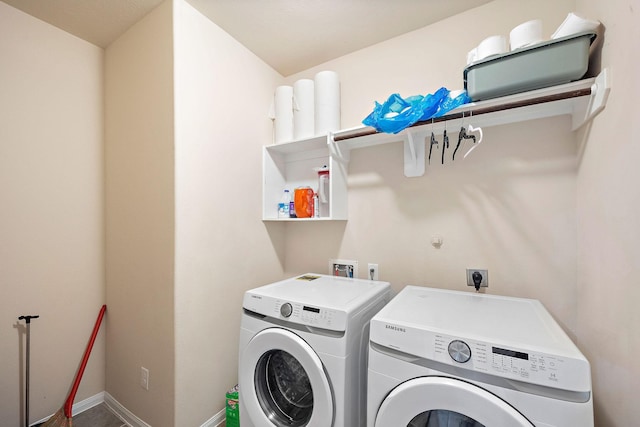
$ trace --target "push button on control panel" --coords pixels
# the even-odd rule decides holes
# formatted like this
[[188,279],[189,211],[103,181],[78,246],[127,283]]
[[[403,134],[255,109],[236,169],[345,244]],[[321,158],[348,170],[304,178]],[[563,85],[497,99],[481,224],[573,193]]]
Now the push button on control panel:
[[469,346],[464,342],[460,340],[454,340],[449,343],[448,348],[448,352],[453,360],[459,363],[465,363],[470,360],[471,356],[471,350]]

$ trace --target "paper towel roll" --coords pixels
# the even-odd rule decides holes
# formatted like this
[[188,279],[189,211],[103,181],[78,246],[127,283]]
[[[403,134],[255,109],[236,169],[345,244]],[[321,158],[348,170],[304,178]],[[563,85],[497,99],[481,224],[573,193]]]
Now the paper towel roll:
[[340,84],[338,74],[332,71],[323,71],[316,74],[314,79],[315,85],[315,135],[322,135],[330,131],[336,131],[340,129]]
[[278,86],[276,89],[274,99],[274,115],[275,121],[274,125],[275,129],[275,143],[287,142],[293,140],[293,86]]
[[488,57],[505,53],[509,51],[509,45],[507,39],[504,35],[494,35],[484,39],[477,47],[478,61]]
[[556,39],[568,36],[582,32],[591,31],[596,32],[600,25],[599,21],[590,20],[570,12],[564,21],[551,37],[552,39]]
[[293,86],[293,135],[296,140],[314,136],[315,106],[314,81],[309,79],[302,79],[295,82]]
[[510,40],[510,47],[512,51],[520,48],[529,46],[540,42],[543,40],[542,35],[542,20],[536,19],[522,23],[511,30],[509,38]]

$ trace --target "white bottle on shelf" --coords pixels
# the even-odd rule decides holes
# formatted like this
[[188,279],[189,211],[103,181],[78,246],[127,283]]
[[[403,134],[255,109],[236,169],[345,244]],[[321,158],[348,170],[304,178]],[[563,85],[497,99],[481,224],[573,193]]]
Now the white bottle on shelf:
[[278,205],[278,218],[290,218],[290,209],[291,195],[288,189],[285,189],[281,199]]
[[313,196],[313,207],[314,205],[313,216],[315,218],[319,218],[319,206],[318,195],[317,191],[316,191]]
[[318,187],[319,217],[330,217],[330,174],[329,169],[326,165],[321,168],[315,168],[318,174]]

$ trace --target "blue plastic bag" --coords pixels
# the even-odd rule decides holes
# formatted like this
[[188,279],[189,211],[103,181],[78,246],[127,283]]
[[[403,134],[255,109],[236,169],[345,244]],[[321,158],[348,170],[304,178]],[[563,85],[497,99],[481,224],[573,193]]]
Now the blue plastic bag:
[[373,112],[363,120],[363,124],[374,127],[381,132],[392,133],[396,133],[411,125],[419,120],[419,115],[416,114],[417,110],[416,107],[420,100],[415,97],[412,97],[405,100],[397,93],[391,95],[383,105],[376,102]]
[[363,120],[363,124],[374,127],[378,132],[393,133],[397,133],[419,121],[424,121],[444,114],[448,111],[470,101],[465,91],[454,98],[450,98],[450,92],[447,88],[442,87],[433,94],[429,94],[425,96],[417,95],[404,99],[398,94],[392,94],[383,105],[375,101],[374,110]]
[[427,120],[433,117],[435,113],[439,110],[440,106],[449,94],[449,90],[444,87],[442,87],[433,94],[429,94],[424,97],[420,107],[422,111],[422,115],[419,120],[422,121]]
[[444,115],[448,112],[464,104],[472,102],[465,89],[460,91],[449,92],[445,98],[443,99],[435,113],[432,117],[439,117]]

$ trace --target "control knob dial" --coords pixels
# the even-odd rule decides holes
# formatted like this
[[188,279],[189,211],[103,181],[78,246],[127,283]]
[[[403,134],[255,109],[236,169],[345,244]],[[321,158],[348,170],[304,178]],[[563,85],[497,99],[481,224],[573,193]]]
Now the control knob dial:
[[469,346],[463,341],[459,340],[454,340],[449,343],[448,350],[449,354],[453,360],[459,363],[465,363],[470,360],[471,356],[471,350]]
[[292,310],[292,305],[289,303],[284,303],[280,308],[280,312],[283,317],[287,318],[291,316],[293,309]]

